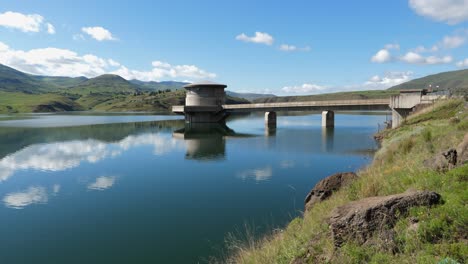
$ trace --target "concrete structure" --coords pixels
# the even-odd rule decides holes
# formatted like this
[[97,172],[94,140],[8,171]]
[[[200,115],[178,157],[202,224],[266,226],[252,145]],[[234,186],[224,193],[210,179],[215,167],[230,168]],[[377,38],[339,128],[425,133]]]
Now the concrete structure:
[[334,112],[332,111],[323,111],[322,114],[322,127],[334,127]]
[[276,112],[271,111],[269,112],[265,112],[265,124],[268,125],[276,125],[276,121],[277,117]]
[[404,90],[398,95],[393,96],[389,99],[368,99],[346,100],[335,100],[300,102],[270,103],[246,104],[239,104],[227,105],[223,104],[225,96],[224,89],[227,85],[211,83],[197,83],[184,86],[187,89],[186,106],[173,106],[172,111],[179,114],[184,114],[187,123],[214,123],[222,121],[231,113],[261,111],[265,112],[265,124],[276,128],[276,111],[323,111],[322,116],[322,127],[334,127],[334,111],[351,111],[356,110],[360,111],[371,110],[392,110],[392,128],[398,127],[405,118],[417,107],[423,107],[426,105],[431,104],[437,99],[442,97],[438,95],[427,95],[427,90]]
[[423,89],[418,90],[402,90],[399,95],[395,95],[391,97],[389,105],[392,111],[392,128],[395,128],[401,125],[402,122],[417,108],[422,108],[427,106],[433,104],[435,100],[442,98],[444,96],[434,95],[427,95],[427,90]]
[[227,86],[223,84],[219,84],[211,82],[198,82],[200,83],[195,83],[184,86],[187,91],[186,92],[185,106],[183,112],[187,123],[214,123],[222,121],[226,117],[226,113],[223,110],[223,105],[225,102],[225,92],[224,90]]

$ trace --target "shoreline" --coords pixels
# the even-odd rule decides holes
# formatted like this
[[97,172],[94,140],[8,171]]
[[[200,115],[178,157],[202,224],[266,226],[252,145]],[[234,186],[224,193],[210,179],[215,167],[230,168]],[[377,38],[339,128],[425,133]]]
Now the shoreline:
[[[238,241],[228,246],[232,252],[221,262],[236,263],[349,263],[374,262],[384,263],[405,262],[420,262],[429,258],[443,260],[447,258],[461,263],[465,261],[468,245],[461,240],[465,224],[463,216],[465,201],[461,198],[467,186],[468,163],[440,171],[425,167],[423,162],[449,148],[455,148],[463,139],[468,130],[468,115],[464,99],[441,101],[428,111],[423,111],[412,116],[399,128],[378,132],[375,140],[381,139],[381,144],[371,164],[357,172],[360,178],[332,193],[330,198],[316,204],[301,217],[293,219],[281,233],[268,235],[255,241],[244,242]],[[443,203],[432,206],[417,206],[410,208],[400,215],[395,215],[394,223],[387,228],[394,233],[390,241],[396,241],[393,250],[384,249],[386,242],[381,240],[375,230],[371,230],[371,237],[364,244],[354,239],[345,240],[339,247],[335,247],[336,233],[330,231],[330,217],[336,210],[351,202],[356,203],[371,197],[384,198],[388,195],[403,194],[409,190],[429,190],[439,192]],[[463,214],[453,216],[454,220],[450,220],[443,225],[452,226],[449,230],[429,230],[438,220],[430,215],[437,214],[447,214],[453,207],[457,208]],[[443,232],[443,237],[435,239],[419,234]],[[463,200],[453,204],[446,204],[454,197]],[[416,242],[419,246],[410,250],[406,247]],[[434,248],[444,248],[446,252],[434,250]]]

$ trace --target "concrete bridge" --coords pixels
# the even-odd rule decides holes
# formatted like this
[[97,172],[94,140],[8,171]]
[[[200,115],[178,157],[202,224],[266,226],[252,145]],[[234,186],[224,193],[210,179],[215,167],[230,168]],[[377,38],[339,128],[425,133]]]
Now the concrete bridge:
[[211,83],[198,83],[185,86],[187,90],[186,106],[172,106],[172,112],[179,114],[183,114],[187,123],[214,123],[223,121],[230,113],[262,111],[265,112],[265,123],[268,125],[276,125],[276,111],[322,111],[322,127],[330,127],[334,126],[334,111],[392,110],[392,128],[398,127],[403,121],[414,109],[433,103],[439,96],[426,95],[426,90],[411,90],[401,91],[400,94],[387,99],[367,99],[345,100],[334,100],[299,102],[267,103],[249,104],[237,104],[229,105],[223,104],[225,95],[224,90],[226,85]]

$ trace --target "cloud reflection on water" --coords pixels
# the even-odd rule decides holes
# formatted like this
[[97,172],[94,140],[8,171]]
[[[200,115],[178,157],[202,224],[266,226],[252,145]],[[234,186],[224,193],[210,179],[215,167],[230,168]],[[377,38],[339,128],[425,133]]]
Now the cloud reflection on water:
[[13,175],[15,171],[29,169],[47,171],[62,171],[68,169],[77,167],[83,162],[95,163],[109,157],[115,157],[132,148],[142,146],[154,146],[153,155],[161,155],[178,148],[183,148],[182,143],[167,136],[160,134],[143,134],[141,135],[131,135],[118,142],[108,143],[92,139],[31,145],[21,150],[7,156],[0,160],[0,181],[4,181]]
[[261,168],[257,168],[248,170],[238,173],[238,177],[239,177],[244,180],[247,179],[251,178],[255,179],[256,182],[263,181],[269,180],[272,177],[273,171],[271,167],[272,166],[268,166]]
[[48,199],[48,196],[45,188],[40,186],[32,186],[27,189],[23,191],[17,192],[13,192],[6,195],[3,199],[5,206],[16,209],[21,209],[29,205],[39,203],[47,203]]
[[94,182],[89,184],[87,188],[91,190],[97,190],[101,191],[109,188],[113,186],[116,178],[113,176],[100,176],[102,177],[98,177]]

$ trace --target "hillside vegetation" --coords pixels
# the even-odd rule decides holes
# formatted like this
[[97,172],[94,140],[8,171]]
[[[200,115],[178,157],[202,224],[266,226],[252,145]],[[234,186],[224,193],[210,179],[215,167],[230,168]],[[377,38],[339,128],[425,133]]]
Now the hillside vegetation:
[[356,99],[377,99],[388,98],[392,95],[398,94],[400,90],[411,89],[426,89],[430,88],[434,91],[447,91],[452,94],[468,96],[468,69],[464,70],[454,71],[440,73],[409,81],[392,87],[386,90],[372,90],[364,91],[342,92],[325,94],[298,96],[288,96],[264,98],[255,99],[254,102],[258,103],[277,102],[317,101],[325,100]]
[[313,101],[336,100],[366,99],[379,99],[388,98],[392,95],[395,95],[399,93],[398,91],[386,90],[371,90],[367,91],[343,92],[324,94],[311,95],[301,96],[285,96],[279,97],[261,98],[253,100],[253,102],[258,103],[264,103],[287,102],[292,102]]
[[468,69],[456,71],[445,72],[428,76],[410,81],[390,88],[390,90],[415,89],[431,88],[435,91],[448,91],[453,94],[457,94],[468,95]]
[[[108,111],[113,112],[136,111],[161,112],[169,112],[172,105],[183,105],[185,101],[185,92],[181,87],[187,83],[170,81],[166,82],[145,82],[134,80],[128,81],[118,75],[106,74],[90,79],[83,77],[66,77],[37,76],[24,73],[0,64],[0,113],[43,112],[76,111]],[[230,104],[239,103],[249,103],[247,100],[227,95],[226,103]]]
[[[184,103],[183,86],[188,83],[171,81],[161,82],[147,82],[136,80],[128,81],[118,75],[106,74],[94,78],[78,77],[60,77],[31,75],[0,64],[0,90],[2,97],[0,101],[0,113],[37,112],[45,112],[91,110],[102,111],[169,111],[172,105]],[[270,94],[238,93],[227,91],[227,104],[246,103],[252,101],[256,103],[332,100],[365,99],[373,99],[388,98],[392,95],[398,94],[398,90],[402,89],[427,88],[430,83],[439,90],[447,90],[454,93],[468,95],[468,70],[442,73],[414,80],[386,90],[343,92],[316,95],[277,97]]]
[[[258,240],[249,237],[245,239],[230,239],[228,244],[232,250],[231,255],[220,261],[231,263],[407,263],[468,263],[468,246],[467,242],[468,226],[468,164],[443,172],[433,170],[423,165],[424,161],[450,148],[456,147],[468,132],[468,111],[465,101],[460,99],[441,102],[423,113],[412,116],[400,128],[384,131],[379,136],[383,139],[382,148],[378,151],[372,164],[358,172],[359,177],[356,181],[334,193],[329,199],[317,204],[305,213],[303,217],[294,219],[285,229]],[[441,195],[442,203],[431,207],[414,207],[406,214],[400,215],[394,227],[395,240],[361,244],[348,240],[339,248],[335,248],[328,222],[333,209],[337,207],[363,198],[401,193],[410,189],[435,191]],[[395,243],[394,251],[389,251],[385,246],[389,243]]]

